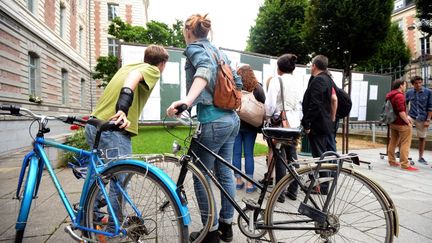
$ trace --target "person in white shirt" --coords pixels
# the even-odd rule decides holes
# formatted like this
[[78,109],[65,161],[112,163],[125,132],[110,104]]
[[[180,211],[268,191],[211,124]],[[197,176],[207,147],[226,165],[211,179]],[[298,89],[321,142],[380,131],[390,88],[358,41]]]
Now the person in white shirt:
[[[293,73],[296,64],[297,56],[293,54],[284,54],[277,59],[277,72],[278,76],[272,78],[269,83],[266,96],[265,106],[267,119],[272,121],[271,117],[280,116],[282,110],[286,111],[285,112],[288,124],[292,128],[300,126],[300,123],[302,114],[301,105],[302,95],[300,86],[301,82],[294,77]],[[288,161],[293,161],[297,159],[296,145],[284,145],[285,147],[286,157]],[[275,165],[276,177],[276,183],[286,175],[286,169],[282,162],[277,160]],[[295,200],[297,196],[298,184],[293,182],[288,188],[286,195],[290,199]],[[286,201],[283,194],[277,201],[282,202]]]

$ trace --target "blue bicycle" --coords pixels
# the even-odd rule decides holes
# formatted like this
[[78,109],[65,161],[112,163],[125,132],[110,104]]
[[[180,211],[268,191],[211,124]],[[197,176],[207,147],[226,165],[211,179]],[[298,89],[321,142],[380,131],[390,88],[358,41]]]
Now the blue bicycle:
[[[44,168],[48,172],[64,206],[71,220],[71,224],[64,229],[75,239],[81,242],[184,242],[188,241],[188,227],[190,219],[186,200],[176,188],[175,183],[161,170],[154,166],[142,161],[123,158],[106,158],[105,153],[97,149],[101,133],[110,130],[119,130],[112,122],[105,122],[95,119],[85,120],[72,116],[61,116],[53,117],[35,114],[30,110],[10,105],[0,105],[0,110],[8,111],[7,115],[31,117],[38,126],[38,131],[33,143],[33,149],[24,157],[16,191],[16,199],[20,201],[20,206],[16,226],[16,235],[15,242],[22,242],[33,199],[37,196]],[[72,163],[75,177],[84,179],[81,197],[78,204],[71,204],[62,187],[53,169],[45,151],[45,147],[51,147],[75,153],[77,159]],[[87,123],[96,127],[97,131],[94,146],[91,151],[87,151],[45,139],[44,135],[50,131],[47,125],[49,121],[55,119],[60,120],[69,124],[77,124],[82,126]]]

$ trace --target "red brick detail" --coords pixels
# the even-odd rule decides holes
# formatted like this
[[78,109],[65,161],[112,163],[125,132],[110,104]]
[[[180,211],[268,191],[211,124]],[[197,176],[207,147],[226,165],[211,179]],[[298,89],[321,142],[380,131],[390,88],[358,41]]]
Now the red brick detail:
[[126,4],[126,22],[130,24],[132,24],[132,5],[128,4]]
[[17,38],[11,35],[3,30],[0,29],[0,38],[4,40],[6,40],[14,44],[19,44],[20,42],[21,41]]
[[57,102],[58,98],[58,96],[57,95],[47,94],[46,93],[47,100],[49,100]]
[[95,57],[96,59],[99,58],[101,50],[101,26],[101,11],[100,2],[98,1],[94,1],[94,26],[95,30],[94,28],[95,37],[94,35],[95,47]]
[[55,31],[55,2],[57,1],[44,1],[44,13],[45,23],[51,30]]
[[14,49],[9,46],[5,45],[1,43],[0,44],[0,51],[3,51],[12,55],[16,57],[19,57],[19,51],[18,51]]
[[19,70],[23,67],[20,64],[15,61],[13,61],[9,59],[0,57],[0,67],[5,66],[6,66],[13,69]]
[[[415,29],[413,30],[408,30],[407,33],[407,45],[410,50],[412,57],[414,57],[415,58],[417,56],[416,51],[417,53],[416,44],[416,32],[419,30]],[[406,19],[406,25],[407,27],[413,25],[415,20],[415,16],[408,16]]]
[[58,62],[50,56],[48,55],[47,54],[46,59],[48,63],[54,65],[52,66],[56,66]]
[[47,65],[46,68],[47,73],[51,73],[52,74],[56,73],[57,69],[56,71],[56,68],[49,65]]
[[5,83],[1,84],[1,91],[5,92],[14,93],[21,93],[21,88],[7,84],[3,84]]
[[77,17],[76,4],[76,0],[71,0],[71,6],[70,25],[70,37],[71,45],[75,50],[77,46]]
[[15,81],[19,82],[20,80],[20,76],[17,74],[9,72],[4,70],[0,70],[0,79],[2,79],[4,81]]

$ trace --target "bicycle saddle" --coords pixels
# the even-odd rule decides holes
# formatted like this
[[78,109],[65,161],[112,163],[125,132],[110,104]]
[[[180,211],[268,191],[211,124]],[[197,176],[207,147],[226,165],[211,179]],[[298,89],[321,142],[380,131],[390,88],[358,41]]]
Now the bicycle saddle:
[[268,137],[272,139],[283,140],[290,140],[299,138],[301,133],[301,129],[295,128],[280,128],[270,127],[266,127],[262,129],[263,134]]

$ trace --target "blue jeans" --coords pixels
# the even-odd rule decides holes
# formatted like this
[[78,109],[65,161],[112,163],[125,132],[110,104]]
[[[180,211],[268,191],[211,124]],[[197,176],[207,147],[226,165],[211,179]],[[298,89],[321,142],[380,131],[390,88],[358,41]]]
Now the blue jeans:
[[[236,113],[232,112],[225,115],[212,122],[201,124],[201,132],[197,139],[200,142],[215,153],[222,157],[226,161],[231,162],[233,151],[234,140],[238,133],[239,129],[239,119]],[[192,145],[192,149],[197,155],[202,162],[209,170],[214,172],[218,181],[231,197],[235,199],[235,185],[233,171],[227,166],[216,160],[214,156],[204,150],[197,145]],[[219,215],[221,222],[227,223],[231,223],[234,215],[234,208],[226,197],[221,192],[221,209]],[[202,185],[194,177],[194,186],[197,200],[205,203],[206,199]],[[206,219],[206,212],[208,212],[206,205],[200,204],[202,222],[205,223]],[[218,220],[216,207],[215,207],[213,227],[209,230],[211,231],[216,230],[218,226]],[[212,181],[209,176],[204,170],[203,172],[208,182]]]
[[[254,149],[255,141],[258,133],[254,131],[240,130],[238,134],[235,139],[233,151],[233,165],[240,170],[242,170],[241,162],[242,158],[242,150],[244,150],[245,164],[245,172],[249,177],[253,178],[254,170]],[[235,173],[236,178],[239,178],[241,176],[239,174]]]
[[[119,131],[104,131],[101,136],[98,149],[101,149],[105,154],[106,152],[106,157],[111,158],[132,154],[132,150],[131,139],[130,135],[125,132]],[[118,189],[114,185],[115,181],[111,178],[109,189],[109,198],[115,213],[118,219],[121,220],[122,214],[121,210],[122,206],[121,204],[123,201],[121,197],[121,194]],[[96,127],[88,124],[85,128],[86,135],[86,139],[91,149],[93,148],[95,136],[96,136]],[[94,206],[95,212],[99,211],[97,206],[105,206],[101,199],[102,195],[100,191],[97,201]],[[124,175],[117,176],[117,180],[122,184],[127,174],[122,174]],[[109,224],[112,231],[113,229],[113,222],[111,217],[109,217]],[[104,216],[101,214],[97,214],[96,212],[96,217],[102,218]]]

